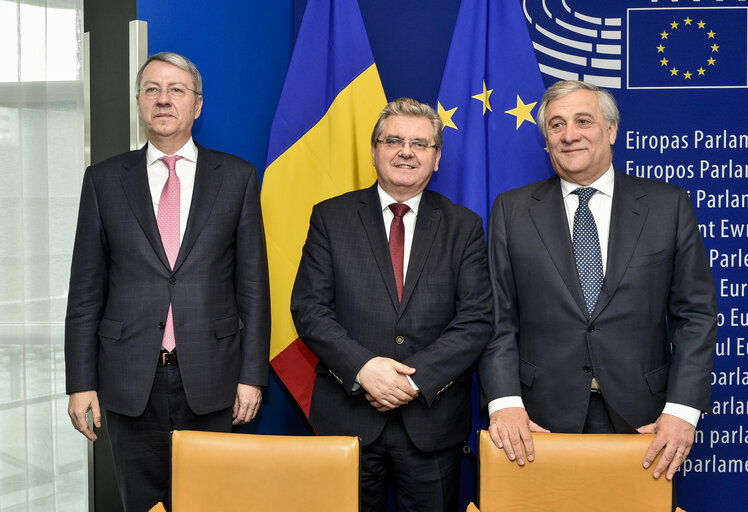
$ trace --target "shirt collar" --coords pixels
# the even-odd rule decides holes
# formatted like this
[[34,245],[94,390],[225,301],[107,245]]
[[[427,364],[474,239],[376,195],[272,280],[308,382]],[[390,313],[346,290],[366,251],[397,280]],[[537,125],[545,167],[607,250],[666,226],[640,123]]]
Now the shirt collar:
[[[594,188],[598,191],[610,197],[614,196],[613,195],[615,177],[612,162],[607,171],[591,184],[588,186]],[[565,198],[575,190],[581,186],[579,185],[560,178],[561,184],[562,196]]]
[[[390,204],[397,203],[399,202],[397,201],[384,191],[381,185],[377,184],[377,189],[379,197],[382,210],[383,211],[388,208]],[[413,212],[413,213],[417,215],[419,206],[423,193],[423,191],[415,196],[401,203],[408,205]]]
[[[190,137],[183,147],[178,150],[175,154],[191,162],[196,162],[197,156],[197,148],[194,140]],[[161,151],[153,144],[149,142],[147,149],[146,157],[148,165],[151,165],[164,156],[169,156]]]

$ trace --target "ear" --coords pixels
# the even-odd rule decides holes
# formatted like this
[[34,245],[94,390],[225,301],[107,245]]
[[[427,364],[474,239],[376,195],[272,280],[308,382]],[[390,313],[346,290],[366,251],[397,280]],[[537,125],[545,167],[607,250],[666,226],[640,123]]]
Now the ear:
[[195,111],[194,118],[195,120],[200,117],[202,107],[203,105],[203,96],[201,95],[197,95],[196,98]]
[[616,140],[617,136],[618,126],[616,122],[612,120],[610,127],[608,128],[609,136],[609,142],[611,146],[613,146]]
[[436,151],[434,166],[434,172],[438,171],[440,159],[441,157],[441,148],[438,148]]

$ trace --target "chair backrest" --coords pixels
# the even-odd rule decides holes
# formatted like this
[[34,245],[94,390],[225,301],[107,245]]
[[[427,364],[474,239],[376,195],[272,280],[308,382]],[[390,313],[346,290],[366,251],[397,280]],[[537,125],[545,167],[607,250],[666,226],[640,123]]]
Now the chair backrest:
[[172,438],[172,512],[235,511],[287,512],[359,511],[359,471],[360,447],[358,437],[314,436],[274,436],[188,431],[174,431]]
[[656,480],[652,475],[652,469],[646,470],[641,466],[644,455],[653,438],[654,434],[557,434],[537,433],[532,435],[536,456],[534,461],[521,467],[507,459],[506,455],[494,445],[487,431],[481,431],[479,443],[480,466],[479,505],[481,512],[546,511],[560,512],[585,510],[611,512],[629,512],[633,511],[670,512],[672,508],[672,484],[663,476]]

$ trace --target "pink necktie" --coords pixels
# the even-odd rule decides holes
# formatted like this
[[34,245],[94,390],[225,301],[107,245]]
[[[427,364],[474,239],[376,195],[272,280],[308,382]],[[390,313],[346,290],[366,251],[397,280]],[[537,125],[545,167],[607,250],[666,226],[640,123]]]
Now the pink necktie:
[[[173,270],[180,246],[180,182],[175,169],[176,161],[182,158],[181,156],[165,156],[160,159],[168,166],[169,175],[161,194],[158,207],[157,223],[169,264]],[[171,304],[170,303],[162,344],[164,349],[171,352],[175,347],[175,339]]]
[[403,217],[410,209],[407,204],[394,203],[388,206],[394,215],[390,229],[389,245],[399,301],[402,301],[403,287],[404,279],[403,281],[404,243],[404,228]]

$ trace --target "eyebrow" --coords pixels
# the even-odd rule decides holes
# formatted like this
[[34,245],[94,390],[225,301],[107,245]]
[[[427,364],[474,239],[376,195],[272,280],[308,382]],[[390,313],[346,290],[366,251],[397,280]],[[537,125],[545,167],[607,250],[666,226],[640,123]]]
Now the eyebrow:
[[[151,85],[160,86],[160,83],[152,80],[147,80],[142,83],[143,86],[147,85]],[[171,82],[166,84],[168,85],[166,86],[179,86],[188,87],[186,86],[188,85],[183,82]]]

